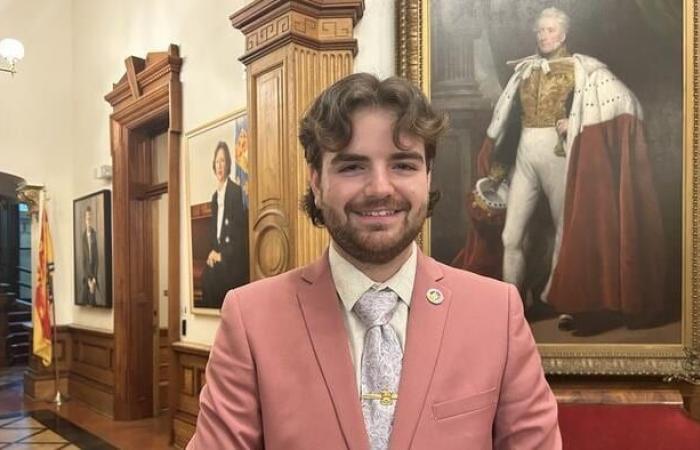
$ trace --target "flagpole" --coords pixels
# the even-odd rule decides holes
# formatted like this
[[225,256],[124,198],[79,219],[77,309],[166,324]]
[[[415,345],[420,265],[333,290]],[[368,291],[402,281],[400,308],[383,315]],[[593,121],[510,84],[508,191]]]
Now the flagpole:
[[[51,305],[51,314],[49,318],[53,317],[53,320],[50,319],[52,332],[52,359],[54,367],[55,397],[48,402],[55,404],[58,408],[69,399],[68,394],[61,394],[60,383],[60,373],[57,355],[57,331],[56,310],[53,292],[53,262],[51,259],[46,266],[46,296]],[[43,232],[43,222],[44,218],[42,218],[42,234]],[[47,222],[47,231],[48,229],[48,220]]]
[[60,386],[60,381],[57,354],[57,329],[56,320],[55,303],[51,300],[52,308],[53,323],[52,326],[52,337],[53,343],[52,356],[54,368],[55,382],[55,395],[53,399],[49,401],[59,407],[70,398],[66,395],[61,393]]

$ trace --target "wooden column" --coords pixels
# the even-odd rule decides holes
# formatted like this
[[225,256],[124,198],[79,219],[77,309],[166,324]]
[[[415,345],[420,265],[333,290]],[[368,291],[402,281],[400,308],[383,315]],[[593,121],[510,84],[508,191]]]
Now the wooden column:
[[252,3],[230,16],[232,24],[245,34],[245,53],[240,59],[247,67],[247,91],[249,122],[249,158],[252,175],[250,179],[250,247],[251,279],[258,279],[274,275],[305,264],[317,258],[326,247],[328,239],[324,230],[313,227],[298,205],[307,187],[307,168],[297,136],[299,119],[318,93],[338,79],[352,72],[357,43],[353,36],[353,28],[362,15],[364,7],[363,0],[261,0]]

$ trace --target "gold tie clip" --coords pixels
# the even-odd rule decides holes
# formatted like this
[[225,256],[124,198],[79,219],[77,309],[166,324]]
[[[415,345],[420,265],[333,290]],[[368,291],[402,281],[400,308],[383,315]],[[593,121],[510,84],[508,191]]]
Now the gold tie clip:
[[376,393],[370,393],[362,394],[362,400],[379,400],[382,405],[390,405],[394,401],[398,400],[398,394],[387,390],[383,391]]

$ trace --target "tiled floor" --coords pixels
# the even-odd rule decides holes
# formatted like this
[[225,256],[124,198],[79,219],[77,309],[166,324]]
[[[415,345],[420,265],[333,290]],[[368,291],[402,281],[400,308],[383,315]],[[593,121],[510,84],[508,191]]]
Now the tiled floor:
[[30,412],[7,416],[0,418],[0,449],[79,449],[110,450],[115,448],[96,436],[86,431],[65,419],[48,410],[39,410]]
[[174,448],[169,445],[168,415],[135,421],[118,422],[98,413],[79,401],[71,400],[59,407],[44,401],[34,401],[24,397],[22,380],[24,368],[0,369],[0,449],[72,449],[76,448],[91,449],[111,449],[164,450]]

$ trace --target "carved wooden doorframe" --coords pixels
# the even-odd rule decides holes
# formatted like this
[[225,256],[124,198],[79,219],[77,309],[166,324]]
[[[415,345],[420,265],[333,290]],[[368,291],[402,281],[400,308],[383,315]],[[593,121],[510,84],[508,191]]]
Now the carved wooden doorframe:
[[[110,117],[111,146],[113,162],[113,245],[114,367],[114,419],[119,420],[131,420],[152,416],[153,403],[153,369],[152,322],[153,298],[146,293],[149,283],[145,278],[152,278],[148,272],[152,259],[145,251],[151,248],[147,241],[151,238],[145,224],[150,218],[144,200],[154,187],[150,179],[148,138],[163,132],[167,133],[168,161],[168,303],[168,346],[179,339],[180,223],[180,138],[182,130],[182,109],[180,71],[182,63],[177,46],[171,45],[166,52],[149,53],[145,60],[132,56],[126,59],[126,72],[105,98],[114,109]],[[176,375],[172,363],[169,372],[170,387],[169,398],[171,415],[174,410]]]

